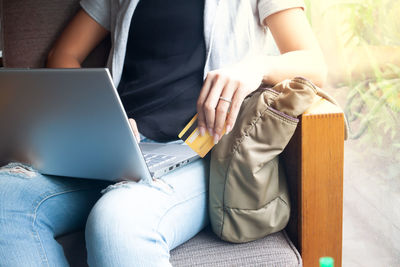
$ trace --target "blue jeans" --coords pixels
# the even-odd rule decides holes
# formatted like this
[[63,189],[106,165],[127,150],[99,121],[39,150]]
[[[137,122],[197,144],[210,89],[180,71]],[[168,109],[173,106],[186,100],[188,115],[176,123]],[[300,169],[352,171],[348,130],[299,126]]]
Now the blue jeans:
[[15,164],[0,168],[0,266],[14,267],[37,266],[68,266],[61,246],[56,242],[55,237],[84,228],[86,223],[85,236],[89,266],[169,266],[169,251],[194,236],[208,223],[207,198],[209,165],[207,160],[198,160],[172,172],[151,185],[142,183],[128,182],[119,183],[114,185],[101,181],[67,178],[43,175],[26,166]]

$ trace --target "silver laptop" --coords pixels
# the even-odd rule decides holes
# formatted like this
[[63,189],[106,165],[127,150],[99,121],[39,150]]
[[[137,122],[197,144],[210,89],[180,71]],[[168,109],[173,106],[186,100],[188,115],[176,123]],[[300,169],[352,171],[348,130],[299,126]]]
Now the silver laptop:
[[185,165],[199,158],[197,154],[188,146],[180,144],[171,144],[137,143],[132,131],[127,117],[108,69],[0,69],[0,163],[14,162],[20,162],[28,164],[44,174],[82,178],[99,179],[112,181],[149,179],[162,176],[168,172]]

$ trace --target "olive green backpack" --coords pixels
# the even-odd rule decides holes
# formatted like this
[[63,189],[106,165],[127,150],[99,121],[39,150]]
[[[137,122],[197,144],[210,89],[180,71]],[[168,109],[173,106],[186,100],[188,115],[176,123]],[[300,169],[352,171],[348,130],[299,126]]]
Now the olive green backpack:
[[290,204],[285,175],[279,163],[279,155],[288,143],[295,131],[298,121],[297,117],[310,107],[317,93],[317,88],[308,80],[301,78],[295,78],[291,80],[286,80],[271,88],[260,88],[244,100],[233,130],[228,135],[224,136],[213,149],[211,155],[209,199],[209,206],[212,229],[221,239],[236,243],[251,241],[281,230],[285,227],[289,219],[290,209]]

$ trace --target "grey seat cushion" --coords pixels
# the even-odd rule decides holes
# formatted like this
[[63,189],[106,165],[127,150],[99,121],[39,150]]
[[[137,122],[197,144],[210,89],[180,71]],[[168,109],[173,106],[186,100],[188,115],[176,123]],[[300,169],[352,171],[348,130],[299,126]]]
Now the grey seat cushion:
[[[210,229],[206,228],[196,236],[184,244],[171,251],[171,262],[173,266],[230,266],[283,266],[287,267],[294,266],[301,266],[302,264],[300,255],[289,239],[284,231],[273,234],[257,241],[241,244],[233,244],[222,241],[212,233]],[[77,267],[86,266],[86,256],[83,233],[78,232],[57,239],[63,245],[65,253],[72,267],[77,266]]]

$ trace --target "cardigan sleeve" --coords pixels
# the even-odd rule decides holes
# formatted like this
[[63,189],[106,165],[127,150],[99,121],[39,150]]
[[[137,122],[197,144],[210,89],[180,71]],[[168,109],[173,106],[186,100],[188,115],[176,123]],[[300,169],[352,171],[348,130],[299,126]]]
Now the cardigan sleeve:
[[301,7],[299,8],[305,9],[305,5],[303,0],[259,0],[258,3],[258,7],[260,22],[262,26],[265,19],[265,18],[271,15],[280,11],[292,8]]
[[111,16],[111,5],[110,0],[80,0],[80,4],[84,11],[103,27],[109,31],[111,31],[110,30],[111,22],[110,24]]

